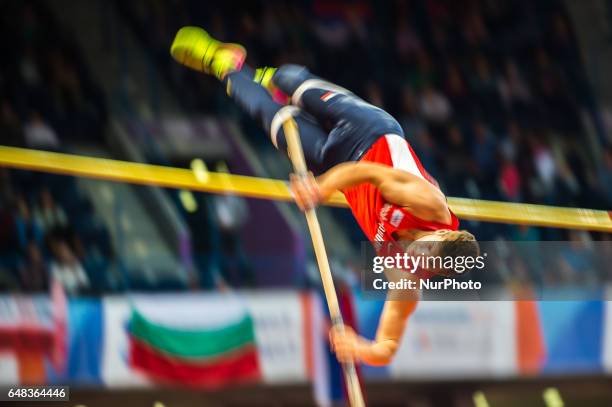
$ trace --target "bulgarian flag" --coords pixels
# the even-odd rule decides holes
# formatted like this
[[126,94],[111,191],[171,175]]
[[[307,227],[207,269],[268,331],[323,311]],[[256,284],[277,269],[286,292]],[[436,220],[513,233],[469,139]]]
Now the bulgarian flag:
[[245,312],[220,325],[216,323],[211,325],[197,312],[190,312],[195,317],[190,321],[185,321],[185,315],[160,320],[135,307],[132,311],[128,327],[129,353],[128,357],[130,365],[152,381],[168,384],[175,384],[201,388],[216,388],[231,384],[260,381],[261,373],[255,340],[254,323],[252,317]]

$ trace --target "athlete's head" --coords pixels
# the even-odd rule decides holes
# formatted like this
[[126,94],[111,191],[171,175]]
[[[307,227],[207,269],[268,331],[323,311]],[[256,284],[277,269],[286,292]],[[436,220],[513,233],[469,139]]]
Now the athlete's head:
[[474,260],[466,261],[467,258],[476,259],[480,253],[479,245],[473,234],[465,230],[458,230],[460,231],[442,229],[420,237],[411,244],[410,251],[416,254],[424,254],[430,258],[428,270],[429,271],[442,276],[451,277],[463,274],[471,270],[474,266]]

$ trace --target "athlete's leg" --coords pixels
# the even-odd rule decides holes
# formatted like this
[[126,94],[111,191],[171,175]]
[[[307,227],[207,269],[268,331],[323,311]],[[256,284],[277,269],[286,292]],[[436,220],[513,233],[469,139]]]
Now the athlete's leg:
[[272,80],[274,85],[290,96],[293,105],[303,107],[305,111],[315,117],[321,125],[329,134],[323,149],[323,161],[330,165],[340,162],[358,160],[377,139],[385,134],[396,134],[403,137],[403,132],[401,127],[393,117],[383,110],[366,102],[346,89],[317,77],[308,71],[305,67],[296,65],[284,65],[275,72]]
[[361,100],[356,96],[346,89],[318,77],[311,73],[308,69],[303,66],[290,64],[286,64],[278,68],[272,78],[273,84],[289,96],[293,105],[302,107],[309,113],[327,127],[333,128],[342,117],[335,110],[330,108],[329,101],[333,98],[340,95]]
[[297,123],[301,138],[304,153],[309,169],[318,174],[327,169],[323,165],[321,158],[321,152],[326,139],[327,135],[313,118],[309,116],[296,106],[286,106],[276,103],[265,88],[253,81],[253,72],[248,66],[244,66],[240,71],[235,71],[226,75],[223,81],[226,87],[228,95],[262,126],[271,139],[276,148],[286,152],[287,146],[282,125],[286,119],[293,117]]
[[284,106],[273,101],[265,88],[253,81],[253,72],[249,67],[243,66],[246,55],[246,50],[238,44],[230,44],[221,42],[213,38],[203,29],[196,27],[184,27],[178,31],[171,47],[171,54],[178,62],[195,70],[215,76],[225,84],[227,92],[251,117],[258,121],[270,136],[274,145],[278,148],[286,152],[286,143],[282,126],[283,121],[292,116],[296,121],[300,132],[305,158],[310,169],[314,172],[319,173],[327,168],[322,165],[321,155],[322,147],[327,136],[314,120],[295,106]]

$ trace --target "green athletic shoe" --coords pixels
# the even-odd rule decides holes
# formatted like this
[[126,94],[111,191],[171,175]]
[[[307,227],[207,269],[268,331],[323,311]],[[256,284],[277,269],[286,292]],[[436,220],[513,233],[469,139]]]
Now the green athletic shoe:
[[275,88],[272,82],[273,76],[277,69],[278,68],[272,67],[263,67],[261,68],[257,68],[255,72],[254,78],[253,80],[258,83],[265,87],[268,91],[273,92]]
[[283,92],[277,88],[273,82],[273,77],[276,72],[278,68],[272,67],[265,67],[261,68],[257,68],[255,72],[253,80],[261,85],[268,90],[274,101],[280,104],[284,105],[289,104],[289,97]]
[[243,63],[246,57],[246,50],[240,44],[224,43],[214,39],[204,30],[198,27],[187,26],[180,29],[177,33],[170,50],[172,57],[178,62],[193,69],[207,74],[211,74],[221,80],[229,73],[241,69]]

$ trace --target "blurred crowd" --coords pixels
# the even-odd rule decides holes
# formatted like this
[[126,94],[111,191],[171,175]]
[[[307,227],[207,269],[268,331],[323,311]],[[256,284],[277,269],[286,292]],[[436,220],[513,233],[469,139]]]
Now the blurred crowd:
[[106,288],[106,274],[114,255],[111,242],[106,228],[98,219],[91,203],[78,189],[74,178],[48,174],[0,169],[0,290],[35,292],[48,290],[50,277],[61,283],[69,295],[100,292]]
[[146,28],[146,41],[162,66],[168,66],[169,76],[180,86],[181,98],[196,108],[222,113],[234,111],[230,103],[218,94],[220,87],[177,66],[167,57],[169,44],[178,27],[196,22],[221,39],[244,44],[249,52],[248,64],[275,66],[289,62],[307,65],[312,71],[354,91],[372,103],[388,110],[399,120],[426,167],[442,184],[449,195],[601,208],[611,208],[610,161],[612,152],[609,145],[594,153],[585,149],[585,135],[581,116],[593,105],[571,26],[561,1],[458,1],[436,0],[386,2],[384,6],[374,1],[306,1],[290,2],[260,1],[250,2],[238,10],[230,4],[213,6],[197,1],[152,2],[143,0],[121,5],[140,29]]
[[68,32],[62,29],[46,8],[43,2],[27,1],[0,1],[0,47],[3,51],[3,56],[0,60],[0,128],[3,144],[55,150],[60,149],[65,140],[99,141],[107,114],[104,99],[98,87],[93,83],[79,50]]
[[[106,108],[99,90],[91,80],[79,51],[70,38],[50,15],[43,2],[23,1],[0,1],[0,47],[4,55],[0,60],[0,144],[5,145],[57,151],[63,151],[68,142],[79,141],[89,143],[100,141],[106,118]],[[102,289],[105,270],[112,256],[111,243],[106,229],[97,218],[91,203],[79,190],[74,178],[0,168],[0,290],[19,290],[34,292],[48,290],[50,277],[59,280],[69,294],[90,293]]]
[[[236,108],[215,80],[184,69],[169,58],[168,48],[177,29],[188,24],[202,25],[219,39],[245,44],[249,54],[247,62],[254,66],[278,66],[284,63],[304,64],[317,74],[354,91],[368,101],[389,111],[397,118],[427,170],[436,177],[448,195],[497,200],[605,209],[612,208],[612,147],[596,135],[589,135],[585,123],[598,110],[586,80],[576,39],[561,0],[526,1],[492,0],[397,0],[386,2],[356,0],[248,1],[240,4],[191,0],[116,0],[114,4],[145,48],[187,112],[228,115],[240,121],[249,139],[262,151],[272,148],[266,135]],[[0,1],[0,46],[4,50],[0,65],[0,144],[61,151],[71,142],[100,142],[107,117],[105,102],[71,36],[52,17],[42,1]],[[74,181],[65,177],[4,170],[0,174],[0,288],[45,289],[50,275],[59,278],[70,293],[88,293],[107,286],[103,276],[114,256],[108,233]],[[591,240],[606,238],[595,234],[523,227],[471,223],[465,225],[481,239],[544,240],[565,239],[588,246]],[[238,233],[223,224],[227,202],[216,202],[207,217],[219,217],[214,226],[194,215],[185,215],[199,235],[208,249],[217,240],[244,275],[249,274],[240,248],[234,247]],[[353,241],[364,240],[348,211],[338,210],[338,220],[343,220]]]
[[[284,63],[304,64],[316,74],[348,88],[370,102],[391,112],[398,120],[423,163],[450,196],[604,209],[612,208],[612,145],[596,135],[594,149],[585,123],[592,122],[598,111],[585,75],[576,38],[562,1],[436,0],[378,2],[365,0],[252,1],[241,5],[198,2],[194,0],[177,0],[170,2],[143,0],[117,3],[187,108],[196,113],[207,112],[238,117],[252,142],[261,149],[270,149],[267,136],[250,120],[241,115],[214,79],[186,70],[168,58],[168,47],[179,27],[191,24],[201,25],[218,39],[244,44],[249,52],[247,62],[253,66],[278,66]],[[464,224],[482,240],[504,239],[528,241],[547,240],[567,240],[589,252],[594,240],[611,238],[603,234],[469,222]],[[576,281],[592,281],[596,273],[580,252],[560,254],[549,272],[550,281],[569,281],[568,270],[573,270]],[[336,218],[342,220],[353,242],[365,239],[348,212],[336,209]],[[521,261],[509,259],[500,270],[511,270],[501,280],[519,278],[527,268]]]

